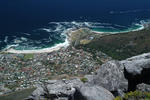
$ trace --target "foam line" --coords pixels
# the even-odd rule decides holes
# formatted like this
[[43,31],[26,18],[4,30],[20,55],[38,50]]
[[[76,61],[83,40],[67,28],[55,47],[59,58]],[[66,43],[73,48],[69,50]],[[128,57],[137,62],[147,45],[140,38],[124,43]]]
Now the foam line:
[[64,47],[64,48],[68,46],[69,46],[69,42],[67,38],[64,43],[61,43],[49,48],[45,48],[36,50],[16,50],[12,48],[5,51],[5,52],[12,53],[20,54],[23,53],[21,54],[35,53],[47,53],[59,50],[59,49]]

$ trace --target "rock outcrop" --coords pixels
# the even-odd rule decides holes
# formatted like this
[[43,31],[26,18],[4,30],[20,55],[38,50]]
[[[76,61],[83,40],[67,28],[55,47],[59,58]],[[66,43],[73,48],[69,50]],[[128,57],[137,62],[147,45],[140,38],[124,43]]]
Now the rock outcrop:
[[96,74],[92,81],[89,82],[89,84],[91,84],[101,86],[112,92],[117,95],[124,95],[122,94],[125,90],[126,92],[128,88],[128,81],[125,79],[124,74],[123,67],[120,63],[119,61],[110,61],[105,64],[103,64],[97,72],[97,76]]
[[96,86],[86,85],[81,82],[80,79],[75,79],[71,80],[55,80],[49,81],[45,84],[41,86],[40,86],[33,92],[31,96],[30,96],[26,99],[24,100],[37,100],[46,99],[44,98],[51,100],[113,100],[114,98],[114,96],[107,90],[100,86]]
[[114,97],[109,91],[104,88],[103,87],[94,85],[95,86],[88,85],[84,85],[79,88],[75,90],[77,91],[74,93],[72,98],[68,100],[113,100],[114,98]]
[[[121,61],[110,61],[102,65],[95,75],[87,75],[84,77],[88,79],[87,83],[84,83],[79,79],[78,78],[70,80],[61,80],[49,81],[43,85],[38,87],[27,100],[39,100],[43,98],[47,98],[51,100],[113,100],[113,96],[119,96],[117,95],[123,96],[124,92],[137,90],[150,92],[150,86],[147,84],[150,84],[150,77],[149,79],[150,73],[150,53],[149,53],[137,56]],[[144,83],[146,84],[141,84]]]
[[[132,91],[136,90],[136,86],[141,83],[150,84],[150,77],[149,79],[150,73],[150,53],[145,53],[147,54],[144,54],[129,58],[125,60],[121,61],[110,61],[102,65],[100,69],[97,71],[97,75],[96,75],[92,77],[93,79],[90,78],[91,81],[88,83],[91,84],[101,86],[112,92],[115,95],[123,95],[123,92]],[[144,87],[145,86],[146,88],[146,85],[142,86]]]
[[124,75],[127,80],[128,78],[128,91],[134,91],[136,89],[136,85],[143,83],[150,84],[150,77],[149,79],[150,73],[150,53],[146,53],[148,54],[145,54],[133,57],[126,60],[120,62],[123,64],[124,68]]
[[150,85],[142,83],[142,84],[137,85],[137,86],[136,90],[144,92],[150,92]]
[[81,79],[75,78],[77,79],[67,80],[50,80],[43,84],[44,85],[38,86],[38,87],[27,100],[33,99],[34,100],[40,100],[46,98],[50,99],[51,100],[58,100],[63,98],[63,100],[68,100],[68,97],[72,95],[77,90],[74,88],[79,88],[83,83],[79,80]]

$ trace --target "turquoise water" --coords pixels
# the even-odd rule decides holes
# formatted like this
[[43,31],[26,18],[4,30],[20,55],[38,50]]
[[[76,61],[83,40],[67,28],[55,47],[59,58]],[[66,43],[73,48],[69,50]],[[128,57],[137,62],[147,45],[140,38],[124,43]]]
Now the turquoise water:
[[136,31],[144,29],[144,26],[142,25],[134,25],[130,27],[125,29],[119,30],[120,29],[108,28],[92,28],[93,32],[94,31],[105,33],[113,33],[111,34],[115,33],[117,34],[118,33],[123,33],[132,31]]

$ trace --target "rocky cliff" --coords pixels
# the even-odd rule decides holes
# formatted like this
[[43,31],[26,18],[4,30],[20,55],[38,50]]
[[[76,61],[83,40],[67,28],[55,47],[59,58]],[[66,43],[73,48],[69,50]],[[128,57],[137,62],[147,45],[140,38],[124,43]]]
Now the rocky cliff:
[[45,99],[45,98],[49,100],[113,100],[115,95],[116,96],[123,96],[125,92],[133,91],[137,89],[138,90],[150,92],[149,90],[150,86],[149,87],[150,81],[150,77],[149,79],[150,73],[150,53],[146,53],[148,54],[144,54],[130,58],[120,61],[110,61],[102,65],[100,69],[97,70],[97,74],[93,75],[88,75],[84,76],[89,80],[85,83],[84,83],[78,78],[73,79],[69,80],[51,80],[37,87],[37,89],[33,92],[31,96],[30,96],[25,100],[38,100]]

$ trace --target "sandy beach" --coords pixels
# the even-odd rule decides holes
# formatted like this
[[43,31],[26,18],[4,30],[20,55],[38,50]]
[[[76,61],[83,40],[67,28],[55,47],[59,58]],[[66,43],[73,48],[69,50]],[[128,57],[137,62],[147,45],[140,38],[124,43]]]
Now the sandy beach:
[[103,32],[97,31],[93,31],[91,32],[102,34],[108,33],[109,34],[115,34],[122,33],[133,32],[143,30],[145,28],[144,25],[141,25],[141,27],[137,29],[133,30],[129,30],[117,32]]
[[20,54],[20,53],[24,54],[35,53],[48,53],[59,50],[59,49],[68,47],[70,43],[69,42],[67,37],[64,43],[57,44],[54,46],[49,48],[45,48],[36,50],[18,50],[12,49],[12,48],[5,51],[5,52],[9,53],[13,53]]
[[[3,52],[11,53],[15,53],[17,54],[24,53],[22,54],[35,53],[47,53],[51,52],[56,51],[64,47],[65,48],[70,45],[70,40],[71,42],[70,38],[71,34],[79,30],[83,29],[85,28],[81,28],[76,30],[68,29],[66,34],[64,35],[66,35],[66,39],[64,43],[56,44],[55,46],[47,48],[40,49],[34,50],[16,50],[12,48],[9,49],[9,48]],[[115,34],[122,33],[131,32],[129,31],[115,32],[106,32],[92,31],[92,30],[90,31],[95,33],[102,34],[106,34],[104,35]],[[141,26],[141,28],[134,30],[131,31],[138,31],[144,29],[144,26]]]

